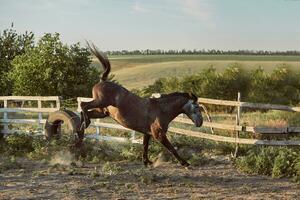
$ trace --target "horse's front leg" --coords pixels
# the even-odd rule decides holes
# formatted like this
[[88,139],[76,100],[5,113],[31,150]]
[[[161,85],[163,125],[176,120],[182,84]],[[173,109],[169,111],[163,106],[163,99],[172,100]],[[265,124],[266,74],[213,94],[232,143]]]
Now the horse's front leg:
[[153,163],[149,160],[148,155],[148,151],[149,141],[151,136],[150,135],[146,133],[145,135],[144,133],[143,142],[143,149],[144,147],[143,156],[143,162],[146,167],[148,164],[152,165]]
[[153,137],[166,147],[170,153],[172,153],[175,157],[180,163],[181,165],[186,167],[190,165],[190,164],[180,157],[175,149],[168,139],[166,135],[166,131],[162,131],[162,129],[155,129],[151,131],[153,132],[152,133]]

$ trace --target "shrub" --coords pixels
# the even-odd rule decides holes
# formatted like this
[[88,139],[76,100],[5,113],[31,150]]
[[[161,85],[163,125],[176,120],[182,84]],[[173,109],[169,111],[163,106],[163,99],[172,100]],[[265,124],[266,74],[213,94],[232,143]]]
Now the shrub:
[[278,153],[274,160],[274,165],[272,171],[272,176],[275,177],[291,176],[296,175],[296,170],[294,167],[296,160],[299,155],[296,152],[289,148],[282,148]]
[[290,105],[299,103],[300,99],[300,82],[299,80],[300,74],[294,72],[286,65],[281,65],[274,69],[272,73],[267,73],[260,67],[251,71],[246,71],[239,63],[235,63],[229,65],[224,71],[223,73],[217,72],[215,68],[211,66],[197,74],[182,77],[182,78],[173,77],[165,78],[161,78],[155,81],[155,83],[146,87],[140,91],[135,90],[135,93],[140,94],[143,96],[150,96],[154,93],[169,93],[177,91],[186,92],[192,92],[198,96],[210,98],[221,99],[235,100],[238,92],[241,92],[243,100],[252,102],[256,102],[280,104]]
[[300,174],[300,161],[299,156],[300,154],[299,149],[295,149],[286,147],[257,147],[252,149],[248,151],[247,155],[240,157],[235,160],[235,164],[239,170],[252,174],[257,174],[272,175],[272,177],[293,177],[299,180]]
[[118,174],[121,170],[121,167],[116,165],[115,163],[107,162],[103,165],[102,170],[102,172],[107,175],[114,175]]
[[27,134],[21,133],[23,134],[14,134],[7,136],[5,140],[6,144],[6,150],[5,150],[7,154],[17,156],[25,155],[25,154],[30,152],[34,150],[33,143],[33,136]]
[[142,146],[138,144],[133,144],[129,143],[125,145],[124,146],[122,149],[121,156],[125,159],[130,161],[141,160],[142,156]]

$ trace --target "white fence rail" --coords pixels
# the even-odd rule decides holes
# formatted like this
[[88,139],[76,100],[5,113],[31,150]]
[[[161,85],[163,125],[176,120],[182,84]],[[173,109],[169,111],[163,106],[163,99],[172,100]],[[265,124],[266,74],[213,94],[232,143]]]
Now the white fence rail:
[[[40,130],[43,130],[43,124],[47,121],[42,117],[44,113],[50,113],[56,111],[60,109],[60,98],[57,96],[46,96],[48,97],[42,96],[0,96],[0,105],[2,101],[3,108],[0,107],[0,113],[3,113],[3,119],[0,119],[0,123],[3,124],[3,130],[1,130],[1,133],[8,134],[16,132],[19,132],[19,130],[12,130],[9,128],[9,124],[30,124],[34,123],[38,124]],[[37,119],[9,119],[9,113],[21,113],[38,113]],[[43,102],[50,102],[51,107],[43,107]],[[36,106],[29,105],[28,107],[24,107],[26,103],[35,104]]]

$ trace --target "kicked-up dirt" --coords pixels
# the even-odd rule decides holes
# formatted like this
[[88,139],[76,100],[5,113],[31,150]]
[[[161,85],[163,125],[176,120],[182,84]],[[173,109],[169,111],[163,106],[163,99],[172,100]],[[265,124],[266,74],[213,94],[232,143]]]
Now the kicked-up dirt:
[[239,172],[234,168],[229,160],[224,160],[186,169],[175,163],[168,162],[156,163],[155,167],[151,167],[145,168],[142,163],[125,161],[99,164],[93,164],[71,163],[70,165],[54,164],[49,164],[45,162],[37,162],[25,159],[17,159],[18,166],[12,166],[13,169],[8,169],[1,171],[0,178],[0,199],[295,199],[299,198],[300,190],[300,185],[291,181],[290,179],[273,179],[270,177],[254,175],[247,175]]

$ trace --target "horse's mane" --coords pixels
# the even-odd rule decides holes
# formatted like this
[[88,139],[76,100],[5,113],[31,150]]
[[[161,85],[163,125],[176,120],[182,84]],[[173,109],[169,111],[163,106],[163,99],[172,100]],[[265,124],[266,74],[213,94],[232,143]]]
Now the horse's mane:
[[[182,105],[186,103],[188,100],[192,100],[196,102],[197,101],[197,97],[194,95],[190,93],[173,92],[175,93],[165,94],[160,94],[162,95],[158,98],[150,98],[150,101],[160,107],[163,112],[167,112],[169,108],[169,104],[170,105],[173,103],[177,102],[179,103],[180,101]],[[184,97],[185,98],[180,98],[180,97]]]
[[183,96],[187,98],[189,98],[189,97],[188,93],[175,92],[173,93],[165,94],[161,94],[160,98],[170,98],[174,97]]

